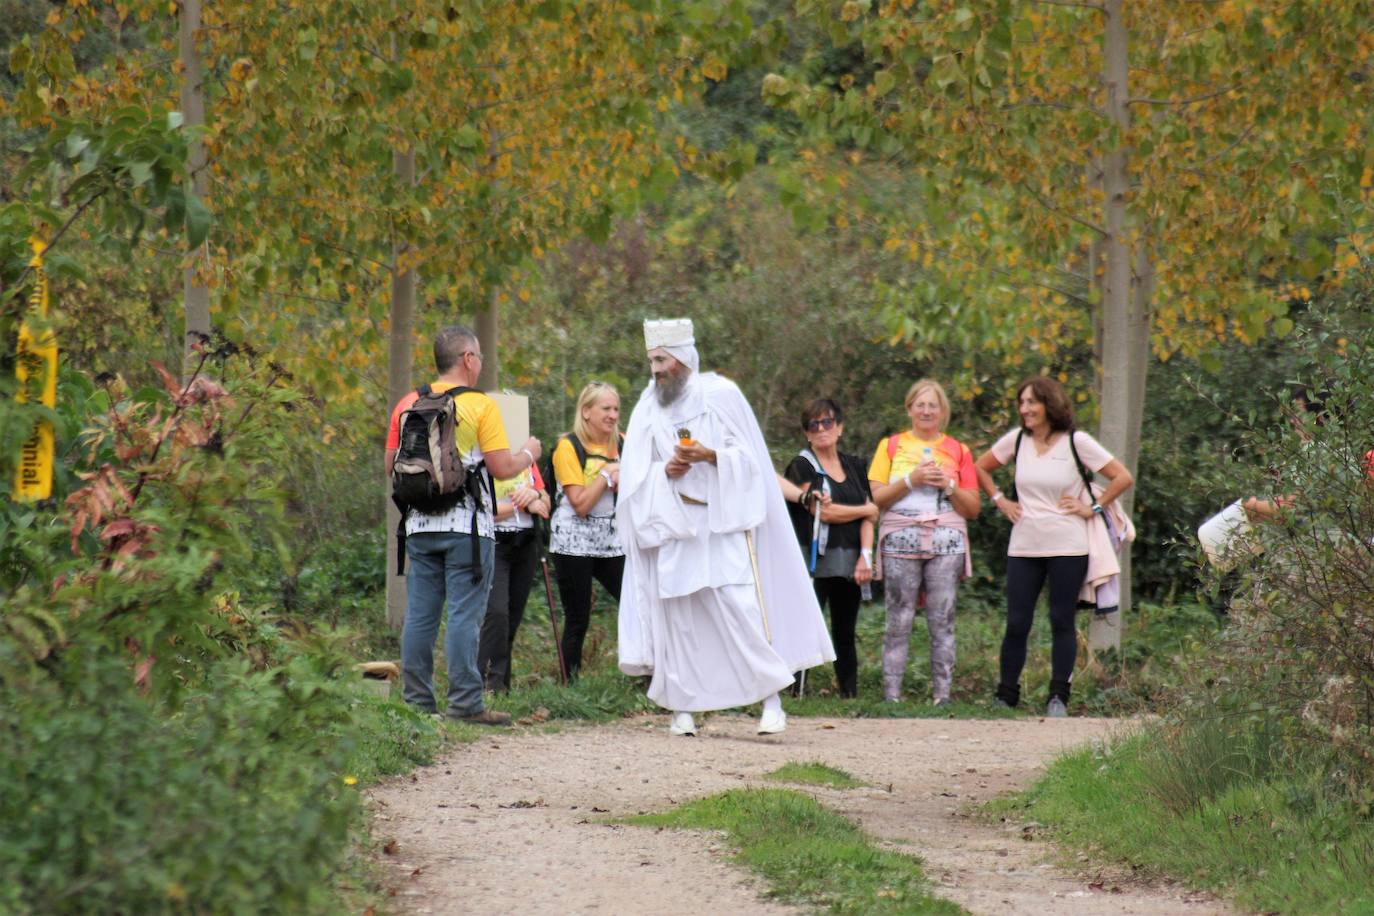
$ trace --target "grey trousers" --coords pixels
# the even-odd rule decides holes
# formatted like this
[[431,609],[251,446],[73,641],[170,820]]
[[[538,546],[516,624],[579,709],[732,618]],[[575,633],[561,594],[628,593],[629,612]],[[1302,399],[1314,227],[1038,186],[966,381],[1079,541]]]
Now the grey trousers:
[[955,601],[957,589],[965,564],[964,554],[960,553],[926,559],[905,559],[883,556],[883,567],[886,601],[886,625],[882,657],[884,699],[899,699],[908,658],[910,636],[917,608],[917,596],[925,585],[925,612],[930,640],[931,679],[933,700],[949,699],[956,656],[955,631]]

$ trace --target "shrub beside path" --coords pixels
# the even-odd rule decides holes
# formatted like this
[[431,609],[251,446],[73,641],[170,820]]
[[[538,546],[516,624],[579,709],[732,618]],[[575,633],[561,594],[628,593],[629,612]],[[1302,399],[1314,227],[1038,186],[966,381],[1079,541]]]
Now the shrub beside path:
[[382,856],[396,911],[420,914],[643,912],[670,914],[788,913],[801,911],[766,899],[762,881],[730,861],[730,849],[720,835],[609,824],[604,819],[666,810],[687,800],[742,786],[779,785],[761,777],[788,762],[819,762],[846,770],[868,786],[849,790],[799,786],[886,845],[922,857],[935,893],[978,913],[1205,914],[1230,912],[1223,902],[1181,887],[1136,881],[1124,870],[1081,860],[1072,872],[1049,864],[1055,850],[1020,824],[991,824],[969,813],[978,804],[1028,784],[1058,752],[1119,730],[1122,720],[1071,718],[1066,720],[856,719],[793,718],[781,737],[754,736],[754,718],[714,714],[696,739],[668,738],[665,716],[635,718],[608,725],[493,733],[446,753],[438,762],[370,792],[377,818],[374,833],[387,847]]

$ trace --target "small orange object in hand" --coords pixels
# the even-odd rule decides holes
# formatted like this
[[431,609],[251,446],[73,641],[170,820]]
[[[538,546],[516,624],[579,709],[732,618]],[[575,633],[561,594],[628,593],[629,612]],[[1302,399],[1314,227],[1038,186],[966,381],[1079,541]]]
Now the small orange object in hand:
[[691,437],[690,430],[686,427],[677,429],[677,434],[680,446],[690,446],[695,444],[693,439]]

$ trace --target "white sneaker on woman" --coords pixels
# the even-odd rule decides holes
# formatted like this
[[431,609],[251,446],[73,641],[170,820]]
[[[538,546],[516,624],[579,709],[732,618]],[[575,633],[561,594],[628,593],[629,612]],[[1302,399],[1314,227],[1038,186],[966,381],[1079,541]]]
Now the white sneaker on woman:
[[786,727],[786,714],[780,709],[766,709],[762,715],[758,727],[758,734],[762,735],[769,734],[777,734],[783,732]]
[[697,729],[693,716],[690,712],[675,712],[672,718],[669,729],[670,735],[675,736],[696,736]]

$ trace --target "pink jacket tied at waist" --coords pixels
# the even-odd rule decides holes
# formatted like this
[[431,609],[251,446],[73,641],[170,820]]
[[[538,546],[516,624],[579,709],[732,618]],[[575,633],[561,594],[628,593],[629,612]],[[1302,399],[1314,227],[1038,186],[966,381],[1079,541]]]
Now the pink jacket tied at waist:
[[885,537],[896,531],[916,526],[922,528],[921,553],[927,556],[931,554],[933,547],[932,541],[936,528],[943,527],[956,529],[963,534],[965,543],[965,562],[961,580],[971,577],[971,547],[968,535],[966,518],[951,510],[943,513],[931,513],[915,516],[888,511],[883,514],[880,523],[875,554],[874,579],[882,579],[882,543]]

